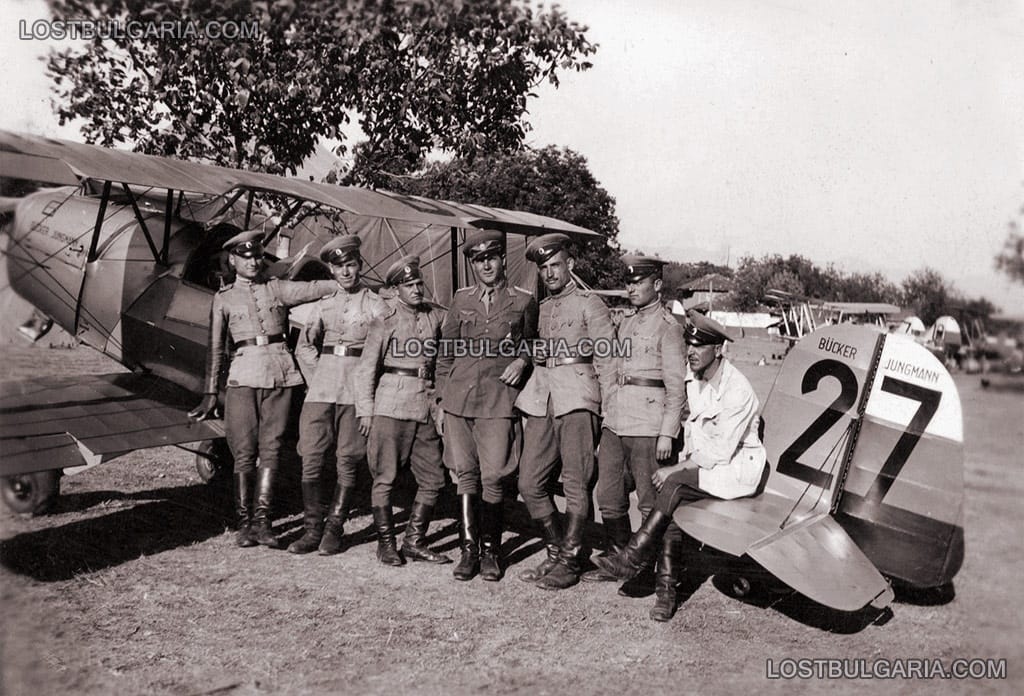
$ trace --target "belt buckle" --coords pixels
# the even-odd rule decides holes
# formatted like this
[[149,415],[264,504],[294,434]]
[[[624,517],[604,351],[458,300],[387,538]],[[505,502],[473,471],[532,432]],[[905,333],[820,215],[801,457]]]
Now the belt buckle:
[[269,345],[269,336],[263,335],[259,335],[255,337],[255,346],[264,346]]
[[617,377],[617,384],[620,386],[625,386],[627,383],[627,378],[625,374],[619,373]]
[[546,357],[544,361],[544,366],[547,368],[553,368],[558,365],[557,358],[553,357]]
[[416,368],[417,377],[421,379],[428,380],[430,379],[430,373],[429,368],[425,367]]

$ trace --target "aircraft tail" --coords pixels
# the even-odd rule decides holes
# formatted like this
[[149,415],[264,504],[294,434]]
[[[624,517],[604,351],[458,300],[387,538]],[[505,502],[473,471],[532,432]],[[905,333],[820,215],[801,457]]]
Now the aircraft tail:
[[881,610],[894,599],[893,591],[886,580],[836,521],[827,514],[821,514],[792,525],[752,545],[747,552],[758,563],[789,586],[818,603],[844,611],[858,611],[869,604]]

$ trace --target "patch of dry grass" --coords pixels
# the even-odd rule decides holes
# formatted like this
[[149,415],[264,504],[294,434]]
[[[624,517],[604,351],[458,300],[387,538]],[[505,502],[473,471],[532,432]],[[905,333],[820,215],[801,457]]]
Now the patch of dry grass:
[[[956,581],[956,600],[942,605],[897,603],[887,624],[863,627],[789,594],[750,604],[726,596],[694,566],[695,590],[674,620],[662,625],[646,618],[652,600],[619,598],[614,584],[578,586],[563,592],[544,592],[514,578],[520,568],[540,561],[541,550],[519,506],[508,506],[512,524],[503,541],[515,565],[501,583],[456,582],[447,568],[417,563],[394,569],[376,563],[367,513],[348,524],[356,542],[338,557],[299,556],[262,549],[238,549],[226,528],[230,503],[225,492],[201,485],[188,455],[172,448],[138,452],[62,482],[63,496],[54,514],[28,520],[0,511],[3,607],[1,691],[6,694],[164,693],[168,694],[501,693],[775,692],[819,684],[765,679],[765,660],[792,657],[926,657],[1006,657],[1011,679],[990,683],[930,682],[939,691],[1018,692],[1022,685],[1021,612],[1016,584],[1022,573],[1024,398],[1015,393],[982,391],[973,377],[957,378],[964,404],[967,445],[967,559]],[[103,371],[111,366],[86,349],[51,351],[8,350],[3,366],[4,378],[60,370]],[[430,544],[450,552],[456,543],[451,509],[431,526]],[[778,367],[742,366],[764,397]],[[292,504],[277,526],[297,534],[298,509]],[[845,692],[862,691],[869,684],[837,681],[828,685]],[[909,692],[921,685],[889,681],[884,687]]]

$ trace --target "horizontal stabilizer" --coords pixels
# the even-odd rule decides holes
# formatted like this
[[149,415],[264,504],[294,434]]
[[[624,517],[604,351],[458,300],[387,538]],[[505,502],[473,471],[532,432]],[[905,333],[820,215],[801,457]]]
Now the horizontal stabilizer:
[[879,609],[888,605],[894,598],[892,588],[871,562],[833,518],[824,514],[790,526],[776,534],[754,544],[747,551],[750,557],[790,587],[818,603],[842,611],[857,611],[870,604]]
[[213,439],[224,436],[221,421],[191,423],[186,415],[195,404],[195,396],[171,383],[153,376],[123,373],[97,376],[52,377],[6,382],[0,384],[0,464],[0,475],[6,476],[89,464],[86,454],[102,460],[133,450]]
[[689,535],[703,543],[734,556],[741,556],[756,542],[777,533],[784,523],[795,524],[800,516],[791,516],[794,510],[794,501],[771,491],[755,497],[733,500],[705,499],[689,505],[678,507],[674,514],[675,523]]

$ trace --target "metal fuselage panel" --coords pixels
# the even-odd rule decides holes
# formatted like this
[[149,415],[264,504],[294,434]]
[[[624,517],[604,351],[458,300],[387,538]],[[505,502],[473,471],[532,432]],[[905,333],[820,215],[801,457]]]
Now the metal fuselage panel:
[[18,294],[54,320],[62,328],[74,336],[79,297],[87,254],[98,208],[91,202],[77,196],[74,188],[60,188],[29,194],[18,203],[10,230],[7,260],[11,287]]
[[[112,195],[96,243],[96,259],[89,264],[87,258],[100,208],[100,198],[81,195],[75,188],[45,190],[25,197],[16,210],[8,259],[12,289],[80,340],[130,368],[147,370],[191,391],[199,391],[205,365],[209,310],[214,290],[181,280],[184,265],[204,237],[198,226],[172,222],[167,266],[156,263],[140,223],[128,203]],[[162,210],[141,197],[137,203],[155,244],[161,245],[165,222]]]

